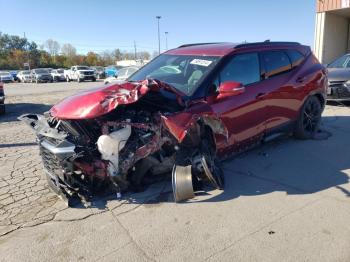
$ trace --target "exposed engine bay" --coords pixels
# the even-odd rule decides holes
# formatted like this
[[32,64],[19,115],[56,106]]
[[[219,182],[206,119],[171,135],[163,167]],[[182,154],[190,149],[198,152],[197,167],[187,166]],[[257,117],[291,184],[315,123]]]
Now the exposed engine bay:
[[[178,123],[170,118],[186,109],[185,103],[165,84],[155,80],[148,80],[141,83],[127,83],[122,87],[114,85],[115,92],[108,89],[108,96],[103,97],[96,106],[98,110],[91,107],[90,112],[94,110],[100,112],[94,117],[71,118],[58,115],[58,111],[63,112],[63,107],[55,107],[44,115],[26,114],[19,118],[34,129],[36,133],[45,170],[50,187],[70,204],[71,198],[78,198],[84,203],[88,203],[92,196],[102,191],[114,192],[119,196],[126,191],[138,192],[144,190],[149,181],[157,181],[172,176],[174,197],[177,202],[193,197],[195,192],[202,184],[207,182],[216,188],[222,189],[223,183],[222,171],[211,146],[212,134],[205,130],[209,127],[199,118],[194,120],[181,130],[174,128]],[[82,98],[87,99],[88,93]]]

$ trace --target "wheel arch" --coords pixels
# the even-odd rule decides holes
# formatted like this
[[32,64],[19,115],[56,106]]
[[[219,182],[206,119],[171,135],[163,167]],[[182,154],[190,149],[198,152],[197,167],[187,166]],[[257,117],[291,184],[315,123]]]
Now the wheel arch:
[[318,99],[321,104],[322,108],[325,106],[326,102],[326,100],[324,96],[320,93],[316,93],[312,95],[315,96],[317,99],[318,97]]

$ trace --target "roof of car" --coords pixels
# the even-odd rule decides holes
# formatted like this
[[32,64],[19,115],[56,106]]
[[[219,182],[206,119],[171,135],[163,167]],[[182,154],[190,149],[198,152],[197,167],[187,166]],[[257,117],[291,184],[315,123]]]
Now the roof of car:
[[203,43],[201,44],[193,44],[183,45],[178,48],[167,51],[166,54],[181,55],[198,55],[217,56],[223,56],[231,52],[232,52],[233,48],[238,44],[230,43]]
[[180,55],[192,55],[215,56],[224,56],[236,50],[245,48],[254,49],[262,47],[264,48],[269,47],[292,46],[302,46],[296,42],[276,42],[264,41],[266,42],[246,43],[239,44],[235,43],[226,43],[228,42],[220,43],[205,43],[189,44],[183,45],[175,49],[170,50],[164,53],[167,54]]

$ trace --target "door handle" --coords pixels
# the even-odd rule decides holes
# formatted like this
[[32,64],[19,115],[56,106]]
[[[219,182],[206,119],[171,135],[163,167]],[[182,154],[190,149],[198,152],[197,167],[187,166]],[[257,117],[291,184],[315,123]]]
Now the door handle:
[[298,77],[296,81],[299,83],[302,83],[306,81],[306,77],[299,77],[299,79]]
[[262,99],[265,95],[265,93],[259,93],[256,95],[256,99]]

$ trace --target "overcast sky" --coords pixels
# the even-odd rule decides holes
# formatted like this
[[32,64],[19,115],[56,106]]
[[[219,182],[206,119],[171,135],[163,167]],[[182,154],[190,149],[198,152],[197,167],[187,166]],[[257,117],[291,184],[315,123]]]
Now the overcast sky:
[[156,15],[160,15],[161,49],[165,49],[165,31],[169,32],[168,37],[169,49],[185,43],[210,42],[227,41],[231,42],[275,40],[296,41],[312,46],[314,36],[315,0],[209,0],[143,0],[122,0],[62,0],[58,1],[38,0],[0,0],[0,32],[21,35],[25,32],[28,39],[35,41],[39,44],[50,38],[62,43],[70,43],[77,48],[78,52],[83,53],[90,51],[100,52],[104,50],[118,48],[125,50],[133,50],[134,40],[139,50],[152,52],[158,48]]

